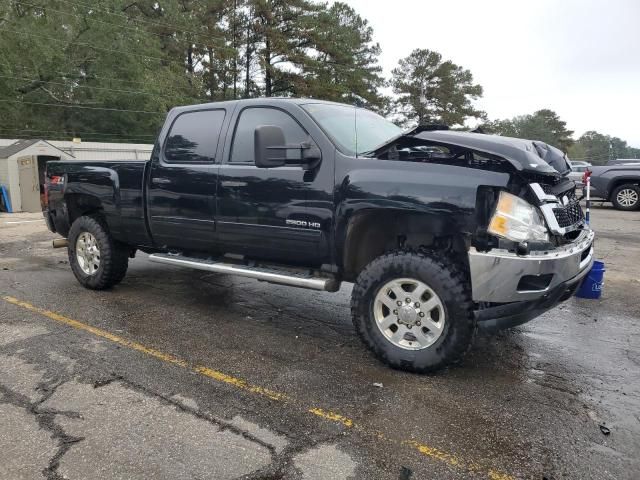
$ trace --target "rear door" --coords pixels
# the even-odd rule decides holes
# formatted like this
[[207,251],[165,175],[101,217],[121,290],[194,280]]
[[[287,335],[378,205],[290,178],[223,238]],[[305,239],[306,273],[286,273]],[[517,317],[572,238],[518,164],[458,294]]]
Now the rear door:
[[217,181],[217,169],[215,162],[218,155],[220,134],[225,123],[227,112],[225,108],[207,108],[178,113],[173,119],[168,131],[164,137],[164,144],[155,150],[150,169],[147,192],[149,220],[152,237],[155,245],[163,248],[185,250],[212,251],[215,247],[215,201]]

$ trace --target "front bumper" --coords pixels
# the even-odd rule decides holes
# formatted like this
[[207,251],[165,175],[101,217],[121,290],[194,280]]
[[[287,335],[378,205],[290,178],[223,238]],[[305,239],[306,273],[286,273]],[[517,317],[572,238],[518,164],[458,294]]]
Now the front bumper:
[[494,331],[513,327],[527,322],[539,316],[557,305],[573,296],[580,286],[583,279],[587,274],[589,270],[585,270],[575,277],[559,285],[539,299],[530,301],[522,301],[503,304],[480,309],[475,312],[475,317],[478,322],[479,328],[485,331]]
[[[469,255],[473,299],[482,307],[474,313],[481,329],[492,330],[507,328],[522,324],[540,315],[573,295],[593,265],[593,251],[594,231],[584,230],[574,242],[560,249],[521,256],[502,250],[494,250],[484,253],[471,248]],[[532,289],[535,284],[538,288]]]
[[585,228],[574,242],[554,250],[539,252],[532,252],[527,255],[520,255],[504,250],[495,249],[488,252],[480,252],[472,247],[469,252],[469,260],[472,288],[472,294],[474,302],[505,303],[538,300],[563,284],[589,271],[593,262],[593,249],[594,231]]

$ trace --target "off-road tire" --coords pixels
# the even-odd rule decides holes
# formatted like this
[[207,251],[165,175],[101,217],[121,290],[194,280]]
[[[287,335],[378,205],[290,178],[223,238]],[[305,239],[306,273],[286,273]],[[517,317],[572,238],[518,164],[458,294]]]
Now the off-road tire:
[[[637,185],[631,184],[624,184],[615,188],[612,192],[611,197],[611,201],[614,207],[619,210],[632,211],[640,209],[640,189]],[[627,189],[635,192],[637,200],[633,205],[624,205],[620,204],[617,197],[620,192]]]
[[[477,329],[473,311],[473,305],[468,277],[454,262],[443,259],[443,255],[437,252],[423,251],[418,252],[399,250],[378,257],[363,269],[357,279],[353,289],[351,304],[352,319],[358,335],[377,358],[393,368],[418,373],[424,373],[436,371],[459,361],[471,346]],[[412,278],[427,284],[440,298],[444,305],[446,320],[443,332],[434,344],[422,350],[407,350],[395,345],[384,336],[376,324],[373,311],[374,300],[378,292],[387,282],[400,278]]]
[[[73,272],[79,283],[87,289],[98,290],[108,289],[121,282],[124,278],[128,269],[129,248],[113,239],[105,223],[100,217],[88,216],[81,216],[74,221],[70,229],[68,237],[68,254],[69,262]],[[76,244],[78,237],[83,232],[88,232],[95,237],[100,251],[100,264],[98,269],[94,274],[89,275],[83,271],[78,262],[76,255]]]

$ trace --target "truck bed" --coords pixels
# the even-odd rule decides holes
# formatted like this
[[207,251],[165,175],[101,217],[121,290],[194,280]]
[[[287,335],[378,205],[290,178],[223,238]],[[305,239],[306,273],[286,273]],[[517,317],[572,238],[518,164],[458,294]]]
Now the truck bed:
[[56,161],[47,163],[47,178],[48,198],[45,212],[57,232],[66,236],[69,229],[68,212],[77,206],[92,202],[103,213],[109,224],[115,238],[124,237],[142,244],[150,243],[145,221],[144,204],[144,177],[148,161],[134,160],[111,160],[109,161]]

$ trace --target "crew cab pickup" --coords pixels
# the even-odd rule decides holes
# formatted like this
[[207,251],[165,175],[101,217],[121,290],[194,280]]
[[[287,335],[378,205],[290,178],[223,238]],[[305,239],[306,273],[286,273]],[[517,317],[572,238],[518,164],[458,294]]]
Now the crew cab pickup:
[[377,357],[392,367],[418,372],[431,371],[455,362],[468,350],[478,327],[502,328],[525,323],[573,295],[592,264],[594,234],[585,223],[565,155],[545,143],[423,126],[405,132],[375,113],[355,107],[309,99],[252,99],[175,108],[169,112],[149,161],[48,162],[46,176],[47,196],[44,214],[50,229],[65,237],[71,267],[79,283],[90,289],[107,289],[119,283],[126,275],[128,260],[139,250],[149,254],[150,261],[318,290],[337,291],[342,282],[353,283],[351,310],[356,332]]

